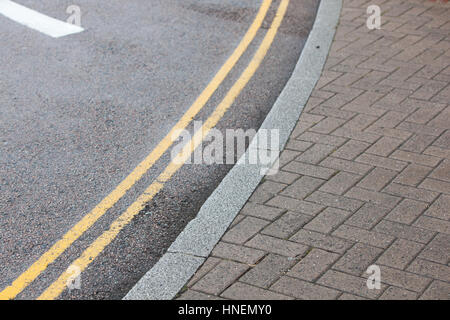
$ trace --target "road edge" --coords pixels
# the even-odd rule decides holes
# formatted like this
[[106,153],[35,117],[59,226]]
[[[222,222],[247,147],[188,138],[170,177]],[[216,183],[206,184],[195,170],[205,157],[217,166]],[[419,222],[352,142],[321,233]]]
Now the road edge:
[[[264,177],[261,173],[264,168],[260,165],[247,164],[244,159],[248,159],[248,149],[238,162],[229,172],[203,205],[194,219],[187,225],[160,260],[147,272],[127,294],[123,300],[166,300],[173,299],[205,261],[213,249]],[[314,23],[296,66],[289,80],[261,126],[257,135],[264,129],[279,129],[279,145],[272,150],[283,150],[291,133],[321,74],[333,40],[339,19],[342,6],[342,0],[321,0]]]

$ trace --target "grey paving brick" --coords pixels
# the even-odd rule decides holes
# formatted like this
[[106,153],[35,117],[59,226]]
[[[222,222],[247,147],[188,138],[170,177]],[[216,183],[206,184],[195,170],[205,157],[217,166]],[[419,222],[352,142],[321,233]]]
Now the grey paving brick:
[[365,278],[354,276],[348,274],[333,270],[328,270],[316,283],[329,287],[352,294],[372,299],[374,299],[381,295],[385,288],[385,285],[381,284],[381,289],[368,289],[367,285],[367,281]]
[[419,243],[410,241],[403,239],[398,239],[385,251],[384,251],[377,261],[377,264],[381,264],[387,266],[399,269],[404,269],[418,254],[424,247],[424,245]]
[[359,199],[359,200],[372,203],[376,205],[385,207],[389,208],[393,208],[401,201],[400,197],[387,194],[387,193],[368,190],[356,187],[351,188],[344,196],[355,199]]
[[380,118],[370,127],[367,129],[370,131],[378,131],[375,129],[382,128],[394,128],[400,123],[408,116],[404,113],[393,111],[388,111]]
[[437,157],[445,158],[450,159],[450,149],[446,149],[436,146],[430,146],[423,152],[424,154],[433,155]]
[[[302,112],[301,120],[299,121],[313,123],[313,124],[317,124],[327,117],[326,116],[318,115],[311,112]],[[310,98],[307,103],[308,108],[309,107],[313,104],[314,104],[314,108],[322,102],[325,100],[323,99],[318,99],[314,97],[310,97]]]
[[[400,148],[402,150],[412,152],[420,153],[424,151],[436,138],[434,136],[419,134],[415,134],[404,143]],[[432,110],[427,110],[425,111],[431,115],[433,114]]]
[[218,295],[224,290],[238,279],[250,266],[243,264],[235,262],[223,260],[194,285],[191,289],[213,295]]
[[395,183],[392,183],[385,188],[384,188],[383,192],[390,194],[395,196],[408,198],[410,199],[428,202],[432,202],[439,194],[439,193],[422,189],[417,188],[403,185]]
[[329,206],[345,210],[352,211],[356,211],[364,203],[361,201],[342,196],[336,195],[331,194],[319,191],[315,191],[313,194],[306,198],[306,201],[317,203],[325,206]]
[[266,177],[267,180],[273,181],[286,184],[291,184],[300,177],[301,177],[301,175],[294,173],[281,170],[279,170],[276,174],[269,176]]
[[361,243],[356,243],[353,247],[346,252],[333,266],[333,269],[358,276],[359,276],[366,271],[368,267],[373,263],[383,250],[379,248],[374,247]]
[[244,215],[247,215],[268,220],[274,220],[278,217],[284,212],[287,211],[284,209],[271,207],[269,206],[258,204],[250,202],[247,202],[245,206],[243,208],[240,213]]
[[374,191],[379,191],[389,183],[397,174],[397,172],[377,167],[368,174],[357,186],[361,188],[368,189]]
[[239,300],[293,300],[293,298],[288,296],[277,293],[267,290],[248,285],[240,282],[236,282],[223,292],[221,296],[228,299]]
[[345,120],[337,118],[334,118],[330,116],[321,121],[311,128],[308,130],[315,132],[326,134],[328,134],[332,132],[339,127],[345,123]]
[[263,288],[267,288],[271,285],[287,271],[296,261],[292,258],[278,255],[274,254],[269,254],[261,261],[257,265],[251,269],[239,279],[239,281],[255,286]]
[[284,166],[295,159],[297,156],[301,154],[301,152],[292,150],[290,150],[286,149],[282,151],[280,157],[279,156],[280,167],[282,167]]
[[303,199],[314,191],[322,185],[325,181],[321,179],[305,176],[303,176],[295,182],[286,188],[281,194],[287,196],[302,200]]
[[419,300],[449,300],[450,294],[450,284],[446,282],[436,280],[432,282],[432,283],[426,290],[422,295]]
[[359,113],[361,114],[358,114],[345,124],[343,127],[347,129],[360,130],[362,130],[361,131],[365,129],[375,121],[379,118],[376,116],[369,115]]
[[253,264],[260,260],[266,253],[263,251],[242,246],[243,245],[237,245],[220,241],[215,247],[212,252],[212,255],[219,258],[226,259],[248,264]]
[[[341,127],[341,128],[336,129],[333,133],[333,135],[343,137],[350,139],[357,140],[368,143],[373,143],[381,137],[377,134],[372,133],[368,132],[365,132],[358,130],[346,128]],[[382,112],[376,112],[379,113],[384,113],[384,110],[379,110]]]
[[351,213],[351,212],[339,209],[328,207],[323,211],[316,216],[315,218],[305,225],[305,229],[311,230],[324,233],[329,233],[344,221]]
[[208,258],[192,277],[188,283],[188,286],[192,286],[194,284],[201,278],[211,270],[219,263],[223,260],[213,257],[208,257]]
[[317,204],[288,197],[282,196],[277,196],[272,199],[266,203],[267,205],[280,208],[284,208],[284,209],[296,212],[304,213],[310,215],[315,215],[322,210],[324,206]]
[[415,259],[410,265],[407,269],[407,271],[418,274],[433,278],[439,280],[450,282],[450,268],[449,266],[426,260],[420,259]]
[[438,232],[443,233],[450,234],[450,221],[446,221],[426,216],[421,216],[415,221],[413,225],[420,228]]
[[441,233],[438,233],[435,237],[426,247],[420,254],[419,257],[420,258],[432,261],[443,264],[447,264],[450,260],[450,235]]
[[317,164],[325,158],[332,152],[335,150],[335,147],[333,146],[322,144],[315,144],[310,148],[306,151],[304,152],[296,158],[296,161],[312,164]]
[[269,252],[274,253],[288,257],[294,257],[301,256],[307,251],[308,247],[304,245],[290,241],[276,238],[259,234],[245,244],[247,246],[255,248]]
[[421,275],[416,274],[400,270],[385,266],[380,265],[381,275],[381,282],[412,291],[420,293],[426,288],[431,281],[432,280]]
[[418,242],[421,243],[428,243],[434,235],[434,232],[428,230],[415,227],[386,220],[382,220],[376,227],[375,225],[374,231],[391,235],[396,237]]
[[338,137],[320,133],[308,131],[309,132],[305,132],[297,138],[297,139],[314,143],[325,145],[335,146],[336,148],[344,144],[347,140],[346,138]]
[[402,161],[404,161],[421,165],[433,167],[439,163],[441,159],[440,158],[427,155],[404,151],[400,150],[396,150],[391,156],[390,154],[390,158]]
[[346,172],[340,172],[334,176],[329,180],[321,187],[320,186],[320,191],[326,192],[339,195],[343,194],[357,183],[361,178],[359,175],[354,174]]
[[[325,116],[331,116],[336,118],[343,119],[347,120],[352,118],[355,114],[354,112],[342,110],[325,106],[321,105],[317,105],[319,106],[314,107],[311,112],[313,114]],[[325,91],[321,91],[321,94],[325,93]]]
[[369,165],[364,164],[337,158],[333,157],[329,157],[322,161],[320,165],[324,167],[331,168],[336,170],[348,172],[363,175],[370,171],[373,168]]
[[194,290],[188,289],[177,298],[177,300],[224,300],[219,297],[214,295],[211,295],[200,292]]
[[312,143],[310,142],[302,141],[295,139],[290,139],[287,144],[286,147],[287,150],[292,150],[299,151],[299,155],[300,154],[305,151],[310,147],[312,146]]
[[347,240],[324,234],[313,231],[302,229],[293,236],[292,236],[290,240],[296,242],[333,252],[341,253],[345,252],[348,248],[352,246],[353,242]]
[[254,192],[250,198],[249,201],[262,204],[273,197],[276,194],[286,187],[286,185],[284,184],[279,183],[267,180],[262,183],[258,187]]
[[[433,118],[442,110],[442,106],[436,107],[437,106],[429,108],[425,107],[421,107],[407,118],[406,121],[421,124],[425,124]],[[424,150],[413,150],[416,148],[413,146],[411,146],[412,150],[410,149],[406,151],[413,151],[420,152]],[[419,135],[423,137],[422,139],[428,139],[428,137],[432,137],[434,136],[423,135]],[[408,143],[407,148],[409,148],[410,147]],[[416,141],[417,137],[413,140]],[[407,99],[410,101],[412,100]],[[417,101],[419,100],[414,100]]]
[[406,224],[410,224],[414,221],[425,211],[428,206],[426,203],[414,200],[408,199],[404,199],[401,203],[394,208],[386,217],[386,219],[397,222]]
[[357,158],[356,158],[355,162],[360,162],[367,165],[379,167],[396,171],[400,171],[404,169],[407,165],[407,162],[389,158],[379,156],[365,153],[364,153]]
[[338,299],[339,300],[348,300],[346,301],[353,300],[367,300],[369,299],[365,298],[351,294],[347,293],[343,293]]
[[400,288],[390,286],[381,296],[379,299],[382,300],[416,300],[418,297],[418,293]]
[[287,212],[280,218],[272,223],[260,232],[264,234],[280,238],[287,238],[297,231],[312,219],[312,216],[294,212]]
[[313,281],[317,278],[324,272],[339,258],[338,254],[314,248],[302,259],[293,267],[290,270],[287,274],[289,276],[301,279],[308,281]]
[[336,229],[332,234],[333,235],[342,238],[357,242],[365,243],[366,244],[381,248],[386,248],[394,241],[394,237],[379,233],[343,224]]
[[[447,129],[450,128],[450,119],[449,121],[450,115],[450,109],[447,104],[447,107],[434,118],[429,122],[429,125]],[[446,97],[445,96],[444,101],[440,101],[448,104],[449,99],[445,100],[445,98],[449,98],[450,98],[450,93],[449,84],[447,80],[446,83],[446,88],[442,91],[441,92],[442,96],[444,96],[444,92],[446,93]],[[445,83],[444,81],[441,82]]]
[[369,230],[379,222],[389,212],[389,208],[384,207],[371,203],[365,203],[362,207],[345,222],[345,224],[356,227]]
[[299,299],[318,300],[326,300],[335,299],[339,296],[340,292],[334,289],[327,288],[322,286],[301,280],[289,277],[284,276],[275,283],[270,289],[288,295],[292,296]]
[[401,145],[403,141],[399,139],[396,139],[388,137],[383,137],[374,144],[367,150],[366,149],[366,153],[374,154],[385,157],[392,153],[395,150]]
[[433,143],[433,146],[439,147],[445,149],[450,149],[450,130],[447,130],[446,132]]
[[448,195],[440,195],[439,197],[424,214],[433,217],[448,221],[450,220],[450,210],[447,209],[450,208],[450,196]]
[[370,145],[370,144],[359,141],[353,140],[349,140],[347,143],[340,147],[337,151],[333,153],[333,157],[342,158],[342,159],[351,160],[355,159],[355,158],[367,149]]
[[[299,119],[299,120],[293,131],[291,135],[291,140],[297,137],[301,134],[306,131],[313,126],[316,121],[304,121]],[[317,120],[319,121],[324,117],[321,117]],[[317,101],[321,102],[318,100],[317,100]],[[288,143],[289,144],[290,140]]]
[[434,179],[426,178],[419,186],[419,188],[435,191],[441,193],[450,194],[450,183]]
[[327,179],[334,175],[336,171],[332,169],[300,162],[294,161],[292,161],[282,168],[283,170],[303,175],[315,177],[323,179]]
[[230,225],[229,229],[230,228],[232,228],[239,223],[244,219],[245,219],[246,216],[242,214],[238,215],[237,215]]
[[252,237],[262,229],[270,223],[264,220],[252,217],[247,217],[244,219],[231,229],[225,233],[222,239],[227,242],[238,244],[242,244]]
[[[445,130],[446,129],[440,128],[418,124],[410,122],[402,122],[396,127],[399,129],[407,131],[414,133],[418,133],[435,136],[437,137],[441,135]],[[400,156],[404,156],[408,157],[413,155],[403,154]],[[434,144],[438,145],[438,141],[437,140]],[[411,157],[409,161],[413,161]]]

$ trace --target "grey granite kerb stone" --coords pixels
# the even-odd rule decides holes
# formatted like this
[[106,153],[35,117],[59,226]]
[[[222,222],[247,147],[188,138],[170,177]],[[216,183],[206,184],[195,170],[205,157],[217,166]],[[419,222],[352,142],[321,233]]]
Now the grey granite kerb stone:
[[[240,160],[230,171],[200,209],[196,218],[190,222],[170,247],[165,255],[146,273],[124,298],[124,300],[159,300],[172,299],[182,288],[203,263],[258,185],[263,177],[260,173],[263,168],[258,165],[248,164]],[[322,0],[319,7],[315,22],[297,64],[291,77],[263,123],[260,129],[278,129],[280,133],[279,150],[283,150],[292,131],[320,76],[328,55],[338,22],[342,5],[342,0]],[[248,159],[248,150],[245,155]]]

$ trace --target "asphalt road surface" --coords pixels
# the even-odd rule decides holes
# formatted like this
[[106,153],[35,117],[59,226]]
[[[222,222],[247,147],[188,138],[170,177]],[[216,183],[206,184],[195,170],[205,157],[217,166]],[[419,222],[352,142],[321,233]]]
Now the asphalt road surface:
[[[236,48],[254,21],[263,0],[136,0],[118,1],[66,0],[50,1],[16,0],[19,4],[62,21],[68,19],[67,6],[75,4],[80,7],[83,32],[59,38],[53,38],[0,15],[0,289],[6,298],[37,299],[132,204],[170,163],[170,148],[100,216],[63,249],[51,247],[57,243],[118,186],[160,143],[208,85]],[[81,289],[66,289],[56,299],[121,299],[131,288],[158,260],[230,169],[229,165],[196,165],[183,166],[130,222],[90,262],[80,277]],[[221,130],[236,128],[258,128],[289,78],[313,23],[319,0],[291,0],[280,28],[263,62],[216,127]],[[221,101],[250,62],[272,23],[281,0],[274,0],[253,40],[221,84],[194,119],[205,121]],[[8,296],[5,291],[12,283],[21,287]]]

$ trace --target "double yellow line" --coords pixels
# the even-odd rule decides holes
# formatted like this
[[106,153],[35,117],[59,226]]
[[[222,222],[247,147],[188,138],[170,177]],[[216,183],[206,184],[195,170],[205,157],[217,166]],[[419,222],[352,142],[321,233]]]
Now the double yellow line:
[[[181,130],[185,129],[206,103],[232,69],[254,39],[270,7],[272,0],[263,0],[261,6],[255,19],[238,46],[205,89],[179,121],[151,153],[102,201],[23,273],[8,287],[0,292],[0,299],[13,299],[33,281],[73,243],[115,204],[153,165],[168,149],[180,134]],[[118,234],[145,206],[162,189],[164,185],[183,164],[179,159],[188,159],[207,133],[217,124],[253,76],[268,52],[282,22],[290,0],[282,0],[271,26],[249,64],[202,127],[184,147],[177,158],[176,162],[172,161],[158,177],[131,206],[111,224],[110,228],[95,240],[72,265],[83,271],[104,249]],[[55,299],[63,292],[71,275],[65,272],[41,294],[38,299]]]

